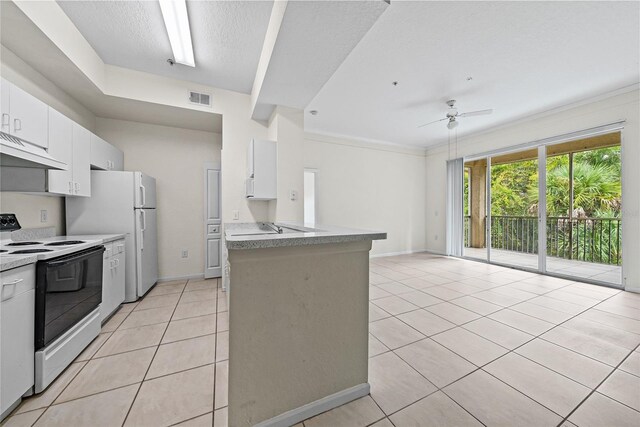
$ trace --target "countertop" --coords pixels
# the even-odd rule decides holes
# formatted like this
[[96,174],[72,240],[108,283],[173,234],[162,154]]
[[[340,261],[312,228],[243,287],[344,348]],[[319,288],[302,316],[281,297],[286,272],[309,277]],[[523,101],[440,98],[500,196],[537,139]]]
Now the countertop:
[[0,270],[1,272],[15,268],[20,267],[24,265],[35,263],[37,260],[37,255],[32,254],[18,255],[8,255],[2,254],[0,257]]
[[283,227],[284,232],[279,234],[270,228],[264,223],[225,223],[225,238],[227,250],[235,250],[315,245],[317,244],[340,243],[367,240],[384,240],[387,236],[386,232],[364,230],[325,225],[305,225],[287,222],[279,222],[274,225]]
[[[37,262],[38,258],[37,254],[11,255],[2,253],[0,256],[0,271],[5,271],[25,265]],[[83,235],[61,236],[48,237],[44,239],[40,239],[48,242],[66,240],[93,240],[100,241],[100,244],[107,243],[125,238],[125,234],[106,234],[102,235]]]
[[52,240],[102,240],[102,244],[107,243],[122,239],[124,239],[126,235],[124,234],[99,234],[97,235],[80,235],[62,236],[58,236],[51,239]]

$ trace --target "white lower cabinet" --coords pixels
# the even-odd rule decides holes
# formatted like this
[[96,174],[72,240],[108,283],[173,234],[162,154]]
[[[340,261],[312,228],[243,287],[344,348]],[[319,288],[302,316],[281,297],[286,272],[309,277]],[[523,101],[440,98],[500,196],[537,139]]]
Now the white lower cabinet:
[[9,410],[34,386],[34,340],[35,318],[35,264],[32,264],[5,271],[0,273],[1,294],[0,313],[0,419],[8,414]]
[[116,241],[104,244],[105,250],[103,257],[103,281],[102,300],[100,308],[100,315],[102,323],[124,302],[125,296],[125,239]]

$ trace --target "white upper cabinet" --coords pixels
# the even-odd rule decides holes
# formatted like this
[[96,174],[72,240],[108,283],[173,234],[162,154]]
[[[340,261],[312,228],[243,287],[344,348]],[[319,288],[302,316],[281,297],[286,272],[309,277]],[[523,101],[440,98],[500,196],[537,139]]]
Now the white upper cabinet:
[[246,198],[253,200],[273,200],[277,198],[277,143],[274,141],[253,139],[249,145],[247,155],[247,164],[248,177],[246,180]]
[[52,193],[72,195],[74,191],[73,184],[73,148],[73,121],[57,111],[49,107],[49,154],[56,159],[65,163],[68,165],[68,170],[48,170],[48,191]]
[[105,141],[101,138],[94,134],[91,134],[91,165],[93,169],[104,170],[111,170],[122,171],[124,168],[124,155],[122,151]]
[[2,131],[10,134],[25,141],[48,149],[48,106],[44,103],[16,86],[2,79]]
[[1,79],[0,94],[1,101],[0,102],[1,124],[0,131],[7,133],[10,133],[10,112],[9,110],[10,84],[7,80]]
[[91,149],[90,138],[91,133],[86,129],[76,123],[73,123],[73,169],[74,191],[74,195],[87,197],[91,195],[91,182],[90,153]]
[[88,197],[91,193],[90,172],[90,132],[49,106],[49,123],[48,130],[50,146],[48,151],[52,156],[68,165],[68,171],[49,170],[47,192],[67,195]]

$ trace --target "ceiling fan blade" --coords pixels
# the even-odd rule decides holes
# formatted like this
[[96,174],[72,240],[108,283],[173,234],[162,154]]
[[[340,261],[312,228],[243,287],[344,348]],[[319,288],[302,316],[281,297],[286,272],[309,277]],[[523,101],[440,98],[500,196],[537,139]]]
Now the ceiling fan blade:
[[446,117],[444,118],[427,123],[422,125],[418,126],[418,128],[421,128],[434,123],[440,122],[446,120],[450,120],[448,119],[450,118]]
[[494,109],[487,109],[485,110],[481,110],[477,111],[467,112],[459,114],[458,115],[457,117],[469,117],[474,116],[487,115],[492,114],[493,110]]

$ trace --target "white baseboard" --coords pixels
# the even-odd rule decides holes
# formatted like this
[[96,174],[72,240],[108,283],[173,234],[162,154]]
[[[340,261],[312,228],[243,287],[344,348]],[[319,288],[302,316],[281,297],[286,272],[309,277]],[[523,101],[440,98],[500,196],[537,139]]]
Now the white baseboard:
[[171,281],[180,280],[200,279],[204,279],[204,273],[200,273],[202,274],[196,274],[180,276],[166,277],[159,278],[157,282],[159,283],[163,282],[167,282]]
[[337,407],[369,394],[370,390],[370,386],[367,382],[353,387],[346,389],[297,408],[256,424],[254,427],[289,427],[309,418]]

